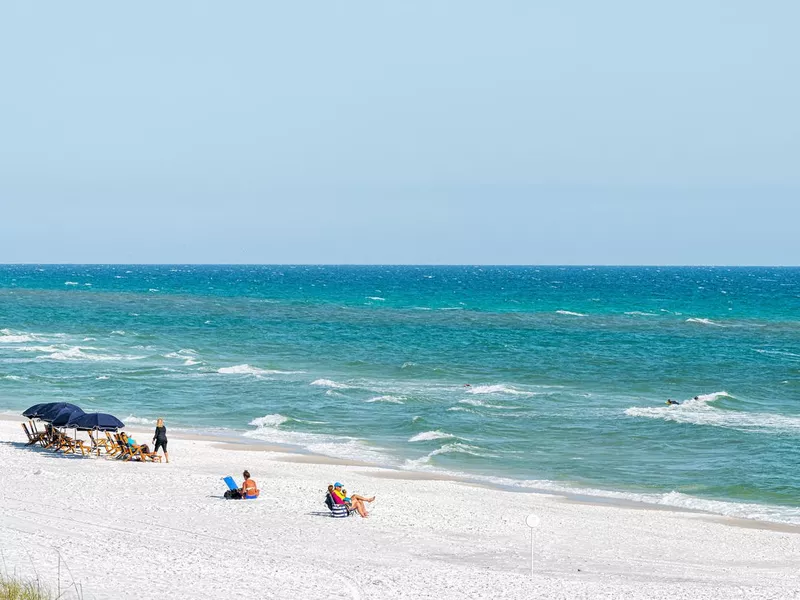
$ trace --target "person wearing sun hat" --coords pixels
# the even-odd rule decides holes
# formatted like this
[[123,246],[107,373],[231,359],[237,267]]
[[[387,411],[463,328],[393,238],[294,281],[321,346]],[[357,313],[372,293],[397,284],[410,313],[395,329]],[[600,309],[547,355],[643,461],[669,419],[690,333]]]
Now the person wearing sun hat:
[[333,493],[334,499],[337,504],[343,504],[345,496],[343,492],[343,485],[339,482],[335,482],[333,488]]
[[347,505],[349,509],[357,511],[361,517],[365,518],[369,516],[364,502],[370,502],[374,501],[375,497],[367,498],[354,494],[348,498],[340,482],[335,482],[333,487],[332,498],[336,504],[343,504]]

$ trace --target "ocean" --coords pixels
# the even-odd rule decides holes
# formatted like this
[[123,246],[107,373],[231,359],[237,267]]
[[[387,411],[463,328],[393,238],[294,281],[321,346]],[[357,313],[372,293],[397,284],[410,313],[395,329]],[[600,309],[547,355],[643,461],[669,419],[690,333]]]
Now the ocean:
[[[800,524],[800,268],[756,268],[395,266],[149,266],[0,265],[0,410],[14,414],[37,402],[70,401],[90,410],[111,412],[130,425],[150,425],[163,416],[169,429],[235,435],[400,469],[442,472],[513,489],[570,492],[705,510],[726,515]],[[668,397],[681,404],[667,407]]]

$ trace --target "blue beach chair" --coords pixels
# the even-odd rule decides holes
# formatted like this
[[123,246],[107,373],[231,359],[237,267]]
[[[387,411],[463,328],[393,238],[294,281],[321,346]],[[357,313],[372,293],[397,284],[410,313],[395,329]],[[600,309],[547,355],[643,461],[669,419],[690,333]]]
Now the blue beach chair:
[[336,518],[344,518],[354,514],[349,511],[346,505],[342,504],[336,504],[328,491],[325,498],[325,504],[331,512],[331,517]]
[[228,490],[225,494],[225,499],[240,499],[241,497],[239,494],[239,487],[231,476],[227,476],[221,479],[227,484]]

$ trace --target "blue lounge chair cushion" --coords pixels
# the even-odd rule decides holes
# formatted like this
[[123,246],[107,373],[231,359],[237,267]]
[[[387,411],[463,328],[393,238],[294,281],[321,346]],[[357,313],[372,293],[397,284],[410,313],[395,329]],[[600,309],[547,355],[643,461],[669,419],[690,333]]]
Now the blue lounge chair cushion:
[[227,476],[223,478],[223,480],[231,491],[240,489],[239,488],[239,487],[231,476]]

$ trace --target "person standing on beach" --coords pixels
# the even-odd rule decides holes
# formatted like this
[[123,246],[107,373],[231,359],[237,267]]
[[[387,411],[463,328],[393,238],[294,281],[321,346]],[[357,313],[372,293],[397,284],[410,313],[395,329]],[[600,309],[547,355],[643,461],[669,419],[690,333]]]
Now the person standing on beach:
[[159,448],[162,448],[167,463],[169,463],[169,458],[167,448],[167,443],[166,428],[164,424],[163,418],[158,418],[153,440],[155,446],[154,453],[157,455]]

